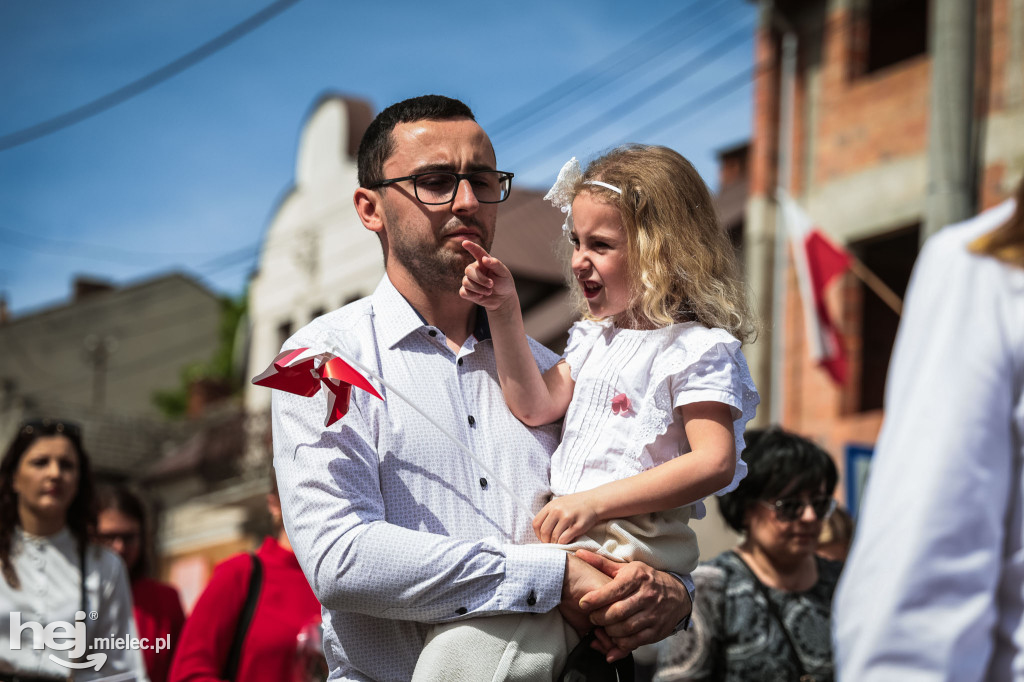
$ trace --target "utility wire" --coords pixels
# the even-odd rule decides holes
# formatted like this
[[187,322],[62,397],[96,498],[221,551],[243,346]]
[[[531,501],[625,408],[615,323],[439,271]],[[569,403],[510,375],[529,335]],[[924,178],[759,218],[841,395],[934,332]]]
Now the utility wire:
[[[211,250],[181,252],[126,249],[120,247],[96,243],[67,240],[53,238],[0,226],[0,239],[5,235],[9,238],[21,238],[34,242],[43,241],[54,247],[79,250],[97,250],[103,253],[135,259],[153,257],[168,257],[181,258],[210,256]],[[246,248],[255,248],[255,243]],[[227,253],[236,253],[234,250]]]
[[624,139],[637,140],[645,136],[676,125],[750,84],[763,71],[770,68],[770,64],[754,65],[746,69],[702,94],[694,100],[690,101],[637,130]]
[[127,250],[103,245],[52,239],[0,227],[0,242],[34,253],[91,259],[121,264],[138,265],[143,258],[165,257],[174,258],[213,256],[213,259],[199,267],[211,267],[226,259],[233,260],[242,255],[249,255],[257,251],[259,246],[258,242],[241,248],[221,253],[207,251],[203,252],[151,252]]
[[148,90],[182,72],[231,44],[302,0],[278,0],[227,31],[161,68],[101,97],[53,118],[0,137],[0,151],[16,147],[71,126],[114,107]]
[[219,257],[194,267],[196,271],[201,273],[205,276],[213,275],[237,266],[250,263],[258,260],[260,248],[260,244],[255,244],[233,252],[229,252]]
[[[539,115],[544,111],[601,77],[613,69],[622,69],[624,63],[629,64],[612,81],[635,69],[638,64],[628,62],[643,49],[648,48],[658,35],[679,20],[686,18],[691,22],[705,10],[713,9],[721,0],[709,0],[695,14],[691,14],[692,8],[688,6],[670,17],[653,29],[643,34],[598,62],[560,82],[487,126],[490,136],[495,137],[507,134],[513,130],[527,128],[535,124],[537,116],[542,120],[552,114]],[[679,36],[672,42],[665,45],[640,63],[648,62],[689,36],[706,27],[706,24],[691,25],[688,33]]]
[[642,106],[649,100],[665,92],[666,88],[676,85],[726,53],[746,43],[751,27],[744,25],[694,58],[688,61],[613,108],[603,112],[552,143],[544,145],[543,150],[509,165],[513,167],[534,166],[540,160],[547,157],[552,149],[559,149],[571,144],[575,144]]

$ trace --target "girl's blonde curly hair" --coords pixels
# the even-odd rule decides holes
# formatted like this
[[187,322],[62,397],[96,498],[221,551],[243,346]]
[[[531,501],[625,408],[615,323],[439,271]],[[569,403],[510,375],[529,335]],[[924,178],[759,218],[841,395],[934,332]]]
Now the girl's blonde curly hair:
[[[583,192],[618,207],[627,239],[627,261],[633,280],[630,309],[637,316],[659,326],[694,320],[708,327],[723,328],[743,343],[756,338],[757,326],[751,314],[733,246],[724,230],[719,226],[709,190],[696,170],[683,156],[666,147],[631,144],[619,147],[591,162],[573,190],[574,198]],[[591,319],[579,287],[571,280],[570,289],[584,318]],[[586,184],[595,179],[622,189],[621,195],[599,185]]]

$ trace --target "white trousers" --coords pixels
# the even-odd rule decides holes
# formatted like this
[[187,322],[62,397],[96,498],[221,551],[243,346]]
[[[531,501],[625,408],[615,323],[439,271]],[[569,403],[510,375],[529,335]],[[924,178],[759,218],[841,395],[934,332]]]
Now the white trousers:
[[[516,613],[485,617],[475,617],[437,625],[429,634],[412,678],[413,682],[531,682],[555,679],[563,668],[569,651],[579,642],[580,637],[562,618],[557,608],[545,613]],[[588,534],[569,545],[552,545],[567,551],[588,549],[620,562],[638,560],[654,568],[685,574],[696,568],[699,553],[695,535],[688,525],[692,506],[667,511],[612,520],[595,525]]]

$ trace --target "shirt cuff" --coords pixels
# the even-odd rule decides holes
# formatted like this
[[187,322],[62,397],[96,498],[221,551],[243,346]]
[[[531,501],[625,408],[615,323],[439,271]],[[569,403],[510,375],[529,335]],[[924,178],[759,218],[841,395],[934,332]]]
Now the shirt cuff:
[[681,582],[687,591],[691,602],[691,609],[690,613],[677,623],[672,632],[674,634],[688,629],[690,624],[695,594],[695,584],[690,574],[679,574],[669,571],[666,572]]
[[566,551],[552,547],[537,544],[535,545],[506,545],[505,577],[499,589],[498,602],[502,610],[520,612],[545,613],[556,607],[561,601],[566,559]]

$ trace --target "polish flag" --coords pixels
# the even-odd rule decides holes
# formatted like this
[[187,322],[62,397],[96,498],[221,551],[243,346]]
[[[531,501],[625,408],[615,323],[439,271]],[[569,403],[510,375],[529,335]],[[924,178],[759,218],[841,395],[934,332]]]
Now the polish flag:
[[843,384],[847,377],[847,361],[840,337],[827,309],[825,301],[825,292],[830,283],[849,268],[852,256],[843,248],[830,241],[798,204],[787,195],[781,195],[784,222],[789,236],[797,273],[806,326],[808,345],[812,359],[827,371],[836,383]]

